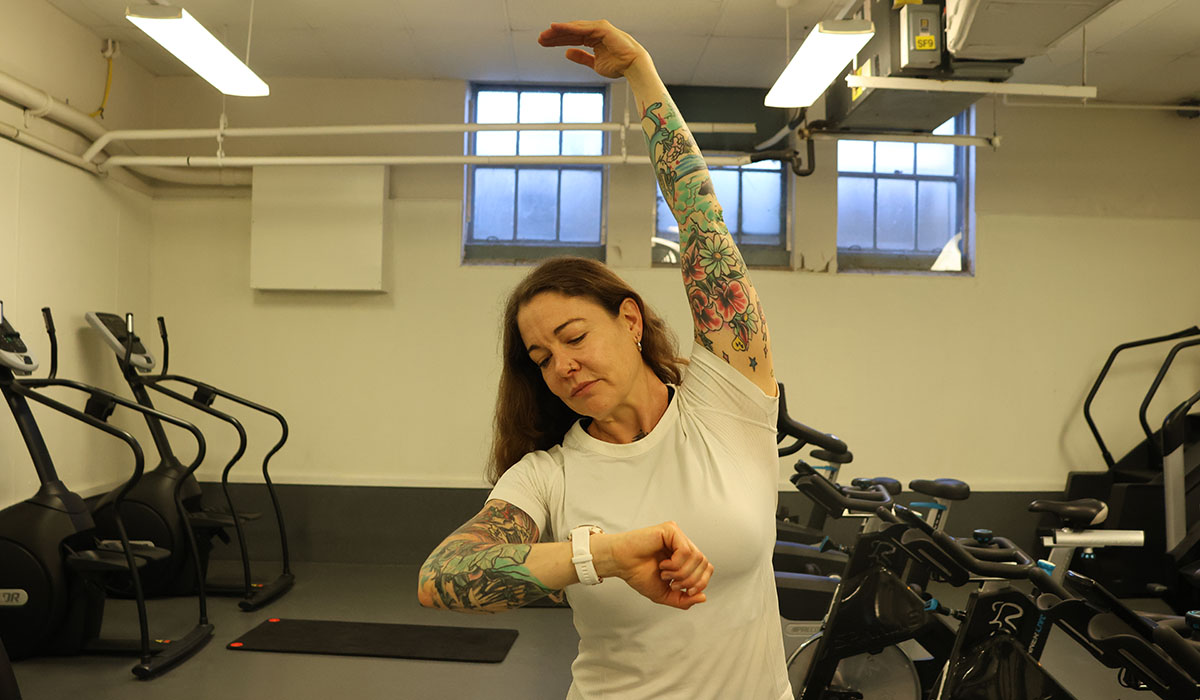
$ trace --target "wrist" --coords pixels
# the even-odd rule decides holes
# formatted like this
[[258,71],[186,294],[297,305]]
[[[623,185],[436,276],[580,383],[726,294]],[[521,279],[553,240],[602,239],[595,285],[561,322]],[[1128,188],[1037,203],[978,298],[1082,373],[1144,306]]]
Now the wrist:
[[591,551],[596,572],[600,578],[621,577],[613,555],[612,544],[613,534],[604,533],[591,536]]

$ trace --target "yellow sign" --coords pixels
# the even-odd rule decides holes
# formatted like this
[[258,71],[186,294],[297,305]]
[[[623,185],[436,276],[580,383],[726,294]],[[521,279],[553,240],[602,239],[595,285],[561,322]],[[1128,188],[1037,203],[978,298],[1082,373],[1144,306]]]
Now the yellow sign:
[[937,46],[936,37],[932,35],[921,35],[915,37],[915,50],[936,50]]
[[[854,75],[862,77],[872,75],[871,68],[871,61],[868,61],[855,70],[853,71]],[[857,101],[866,89],[862,87],[852,87],[851,90],[852,102]]]

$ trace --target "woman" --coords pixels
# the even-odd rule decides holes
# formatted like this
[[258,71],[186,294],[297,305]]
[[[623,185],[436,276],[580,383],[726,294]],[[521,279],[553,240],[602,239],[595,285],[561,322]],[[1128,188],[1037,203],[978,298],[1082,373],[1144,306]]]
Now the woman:
[[765,321],[746,267],[723,221],[704,160],[657,74],[649,54],[629,35],[603,21],[554,24],[538,38],[543,46],[588,46],[592,52],[570,47],[565,56],[609,78],[625,77],[633,90],[661,189],[679,222],[683,280],[692,308],[696,341],[683,379],[670,332],[632,289],[598,262],[561,258],[541,264],[512,292],[505,318],[505,357],[497,413],[492,492],[482,511],[438,546],[421,569],[418,594],[423,605],[467,612],[500,612],[565,589],[581,639],[568,698],[790,698],[771,566],[777,474],[775,427],[778,402]]

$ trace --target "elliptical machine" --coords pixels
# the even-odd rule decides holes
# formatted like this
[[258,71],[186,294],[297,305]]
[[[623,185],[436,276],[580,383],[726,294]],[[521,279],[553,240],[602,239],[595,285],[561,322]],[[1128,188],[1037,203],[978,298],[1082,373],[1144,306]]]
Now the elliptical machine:
[[[123,520],[122,501],[142,476],[145,462],[138,442],[128,433],[105,422],[117,405],[149,415],[189,431],[197,440],[198,456],[191,468],[198,466],[205,450],[203,435],[191,424],[82,383],[57,379],[57,349],[50,309],[42,309],[51,341],[51,367],[49,379],[17,380],[16,375],[29,375],[39,367],[0,307],[0,387],[27,446],[41,485],[35,496],[0,511],[0,637],[14,660],[37,655],[70,655],[84,653],[135,653],[141,660],[131,671],[140,679],[151,678],[177,665],[207,644],[214,628],[208,623],[204,597],[199,598],[200,621],[184,636],[163,642],[151,642],[145,602],[139,572],[151,562],[169,558],[171,551],[130,541]],[[80,496],[67,488],[59,478],[27,400],[42,404],[123,440],[133,453],[135,464],[132,476],[115,493],[113,514],[118,540],[99,541],[92,517]],[[128,581],[136,599],[141,638],[133,641],[111,641],[99,639],[107,588],[116,579]],[[46,387],[70,388],[88,394],[87,407],[83,412],[34,391]]]
[[[153,409],[148,388],[230,424],[239,436],[239,447],[222,471],[221,483],[228,511],[215,511],[204,508],[199,483],[180,464],[158,419],[147,413],[146,420],[162,461],[128,497],[137,504],[139,518],[129,524],[134,535],[157,543],[179,541],[185,519],[205,536],[201,538],[198,579],[183,552],[164,563],[158,574],[152,594],[190,594],[195,588],[195,581],[200,580],[209,594],[237,596],[242,611],[255,611],[285,594],[293,586],[295,577],[291,570],[285,524],[280,503],[270,478],[268,463],[288,439],[288,425],[278,411],[188,377],[168,373],[169,345],[164,317],[157,318],[163,348],[163,361],[160,373],[150,374],[156,361],[133,331],[131,318],[124,322],[115,314],[88,312],[85,319],[115,352],[122,372],[139,404]],[[229,474],[246,450],[247,434],[237,419],[211,405],[219,397],[273,417],[281,426],[280,440],[264,455],[262,473],[273,507],[279,534],[283,571],[269,583],[253,582],[249,556],[242,525],[259,517],[258,513],[241,513],[236,509],[229,488]],[[208,560],[214,536],[229,541],[225,528],[233,527],[239,546],[243,573],[241,582],[221,584],[207,581]],[[97,504],[95,515],[102,531],[111,527],[112,497],[111,493]],[[178,486],[184,490],[183,509],[177,512],[169,495]],[[163,385],[172,382],[192,387],[195,393],[189,397]]]
[[[1188,413],[1200,400],[1200,391],[1167,413],[1160,430],[1151,431],[1146,412],[1178,352],[1200,344],[1200,327],[1193,326],[1172,334],[1124,343],[1110,353],[1083,406],[1084,417],[1098,445],[1108,470],[1101,472],[1071,472],[1065,491],[1066,500],[1093,498],[1107,503],[1110,513],[1108,524],[1117,529],[1145,531],[1145,548],[1138,550],[1098,550],[1075,564],[1075,568],[1102,583],[1104,587],[1121,597],[1163,596],[1179,614],[1200,606],[1200,519],[1187,517],[1200,507],[1200,415]],[[1167,355],[1140,406],[1138,416],[1145,438],[1119,460],[1112,457],[1090,413],[1091,404],[1118,355],[1125,350],[1178,340]]]

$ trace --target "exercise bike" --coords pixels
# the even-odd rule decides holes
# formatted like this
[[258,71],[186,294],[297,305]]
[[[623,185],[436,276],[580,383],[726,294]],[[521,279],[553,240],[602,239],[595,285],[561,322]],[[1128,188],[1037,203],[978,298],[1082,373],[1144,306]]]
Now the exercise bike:
[[[177,665],[207,644],[214,628],[208,623],[204,596],[199,596],[199,621],[191,631],[167,641],[151,641],[140,573],[149,563],[170,557],[170,550],[131,541],[123,522],[123,500],[138,482],[145,468],[141,447],[130,434],[105,422],[118,405],[187,430],[197,440],[197,458],[190,469],[197,467],[206,447],[201,433],[192,425],[83,383],[57,379],[57,351],[49,308],[42,310],[51,340],[51,367],[48,379],[17,379],[17,375],[29,375],[39,367],[17,332],[4,317],[0,304],[0,388],[17,423],[39,477],[40,487],[35,496],[0,511],[0,611],[0,638],[13,660],[36,655],[71,655],[84,653],[135,654],[141,658],[131,671],[140,679],[151,678]],[[117,540],[101,540],[83,499],[60,481],[28,401],[39,403],[122,440],[134,455],[134,472],[115,494],[113,513]],[[107,589],[116,580],[127,581],[136,601],[140,635],[137,640],[106,640],[99,638]],[[69,388],[86,394],[88,398],[84,412],[35,391],[47,387]]]

